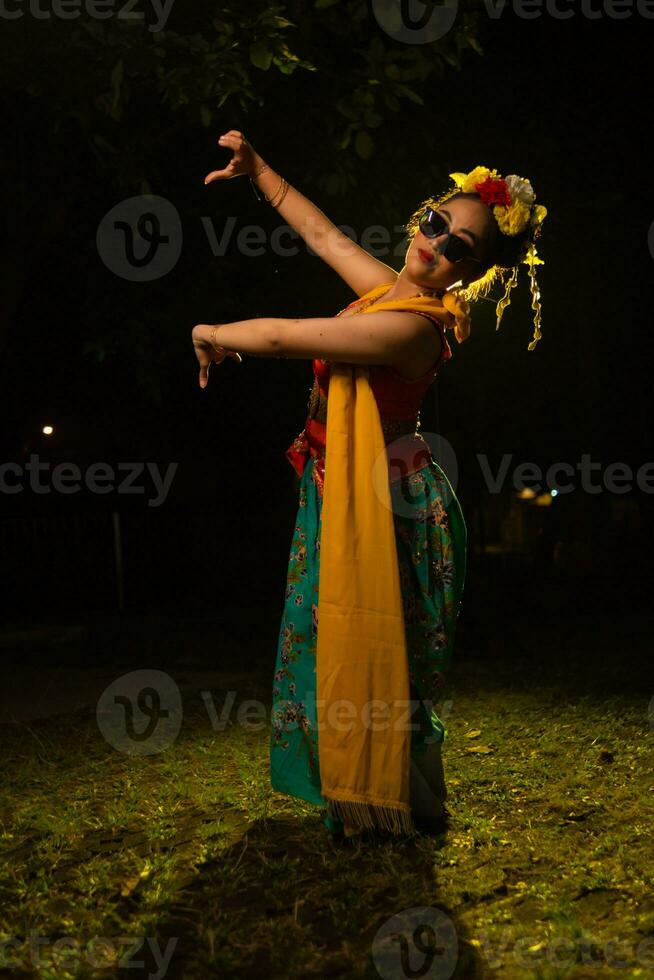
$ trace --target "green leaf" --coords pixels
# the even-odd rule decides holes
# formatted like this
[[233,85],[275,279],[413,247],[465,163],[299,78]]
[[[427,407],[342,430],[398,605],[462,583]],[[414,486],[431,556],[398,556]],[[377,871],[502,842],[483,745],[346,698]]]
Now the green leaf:
[[370,128],[375,128],[383,124],[383,117],[378,113],[372,110],[367,110],[364,117],[364,121],[366,126]]
[[419,105],[424,105],[424,101],[414,90],[407,86],[398,84],[395,87],[396,92],[403,95],[410,100]]
[[339,0],[315,0],[315,9],[327,8],[332,6],[339,2]]
[[351,129],[348,127],[339,145],[339,149],[346,149],[350,143],[351,137]]
[[472,35],[466,34],[465,36],[467,41],[469,45],[474,51],[480,55],[484,54],[483,50],[480,44],[476,38]]
[[374,153],[375,145],[370,135],[367,131],[363,130],[357,133],[355,140],[355,151],[361,159],[367,159]]
[[278,50],[281,58],[285,56],[286,60],[295,62],[299,63],[301,59],[290,50],[285,42],[281,42],[278,46]]
[[396,64],[391,63],[385,67],[385,73],[387,77],[393,80],[398,80],[401,78],[401,74],[400,70]]
[[258,41],[251,44],[249,50],[250,62],[256,67],[267,72],[269,68],[272,60],[273,54],[264,42]]
[[440,52],[441,56],[447,63],[453,67],[459,67],[459,60],[454,52],[449,51],[446,49],[442,49]]
[[212,122],[212,115],[211,111],[208,106],[202,105],[200,109],[201,120],[203,125],[208,128]]
[[337,110],[349,120],[352,122],[356,122],[358,118],[358,114],[352,106],[348,103],[342,100],[341,103],[337,105]]

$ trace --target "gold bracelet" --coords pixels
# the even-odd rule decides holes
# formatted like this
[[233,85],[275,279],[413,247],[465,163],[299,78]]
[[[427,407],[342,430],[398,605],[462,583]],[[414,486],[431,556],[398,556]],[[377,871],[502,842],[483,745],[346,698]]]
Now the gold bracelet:
[[284,181],[284,177],[280,178],[280,183],[273,194],[270,198],[264,193],[264,198],[268,203],[272,203],[272,201],[282,186]]
[[219,325],[214,325],[212,331],[210,338],[210,343],[216,352],[222,353],[226,353],[225,348],[215,344],[215,334],[217,329]]
[[[286,195],[290,186],[284,177],[280,177],[280,183],[270,198],[264,192],[263,199],[277,209],[280,206]],[[271,167],[264,163],[261,168],[250,177],[250,181],[255,195],[260,202],[261,197],[253,180]],[[277,201],[274,200],[278,193],[281,193]]]
[[277,202],[276,207],[280,207],[282,203],[282,202],[288,193],[288,190],[291,185],[286,180],[286,185],[284,189],[284,192],[281,197],[279,201]]
[[[270,199],[266,198],[272,206],[276,208],[279,207],[285,196],[288,190],[289,184],[282,176],[280,184]],[[281,195],[275,203],[274,198],[281,189]]]
[[240,363],[242,363],[243,359],[241,355],[238,351],[232,351],[215,344],[215,338],[216,330],[219,328],[220,324],[213,326],[210,338],[210,344],[216,352],[224,354],[226,357],[231,356]]
[[290,185],[284,178],[282,192],[280,197],[273,206],[277,208],[281,205],[287,193]]
[[289,189],[290,185],[286,180],[285,185],[280,199],[274,206],[278,208],[280,207]]

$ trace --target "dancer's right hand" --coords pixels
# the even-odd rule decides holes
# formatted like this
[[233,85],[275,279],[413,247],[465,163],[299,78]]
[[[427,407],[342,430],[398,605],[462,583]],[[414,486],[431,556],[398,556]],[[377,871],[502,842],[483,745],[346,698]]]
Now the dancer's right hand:
[[205,177],[205,185],[215,180],[228,179],[242,175],[251,175],[255,170],[260,159],[246,139],[240,131],[231,130],[221,135],[218,140],[218,146],[233,150],[233,157],[224,169],[211,172]]

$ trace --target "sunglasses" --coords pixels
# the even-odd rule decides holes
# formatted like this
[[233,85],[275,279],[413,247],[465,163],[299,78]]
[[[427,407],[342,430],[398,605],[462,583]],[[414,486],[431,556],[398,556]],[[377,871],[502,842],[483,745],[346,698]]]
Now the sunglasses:
[[418,223],[420,231],[428,238],[435,238],[447,233],[446,241],[436,248],[448,261],[456,264],[467,259],[481,264],[481,260],[472,255],[472,247],[469,243],[458,236],[449,233],[449,225],[443,216],[431,208],[427,208],[420,217]]

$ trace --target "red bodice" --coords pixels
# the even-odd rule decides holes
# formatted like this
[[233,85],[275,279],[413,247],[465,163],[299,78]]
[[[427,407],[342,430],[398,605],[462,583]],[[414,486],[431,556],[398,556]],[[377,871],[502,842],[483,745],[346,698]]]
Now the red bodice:
[[[405,379],[391,366],[374,364],[368,366],[370,385],[376,400],[382,424],[396,420],[412,420],[417,424],[419,412],[424,395],[436,376],[441,366],[452,357],[452,352],[446,337],[444,324],[439,318],[420,310],[411,310],[409,299],[407,309],[424,316],[431,320],[441,334],[442,346],[439,358],[425,374],[416,379]],[[326,423],[308,415],[304,428],[294,440],[285,455],[299,476],[303,474],[306,463],[310,456],[316,457],[317,481],[320,490],[323,486],[326,439]],[[320,396],[327,396],[329,387],[330,362],[315,358],[312,363],[314,377]],[[341,311],[339,315],[359,303],[358,298]]]

